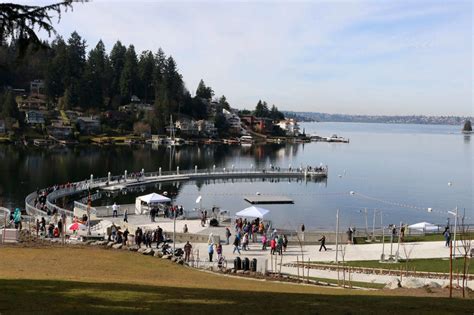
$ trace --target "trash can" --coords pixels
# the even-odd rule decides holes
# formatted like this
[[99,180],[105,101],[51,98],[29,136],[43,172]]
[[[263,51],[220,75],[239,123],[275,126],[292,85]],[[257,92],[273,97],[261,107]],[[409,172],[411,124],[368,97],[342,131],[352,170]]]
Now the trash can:
[[257,259],[256,258],[252,259],[252,260],[250,264],[250,269],[252,272],[256,272],[257,268]]
[[250,268],[250,262],[248,258],[246,256],[243,261],[243,268],[242,268],[244,271],[248,271]]
[[241,260],[240,257],[236,257],[234,260],[234,269],[237,270],[241,270],[242,268],[241,264]]

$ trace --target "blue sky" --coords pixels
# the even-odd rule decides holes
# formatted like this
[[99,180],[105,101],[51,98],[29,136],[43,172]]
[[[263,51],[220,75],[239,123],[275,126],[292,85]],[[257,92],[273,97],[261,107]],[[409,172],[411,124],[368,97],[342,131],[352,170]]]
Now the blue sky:
[[85,38],[91,49],[101,38],[109,51],[118,38],[126,45],[134,44],[137,51],[148,50],[156,51],[160,47],[175,58],[189,90],[194,92],[201,77],[219,95],[225,94],[233,106],[239,108],[251,108],[261,98],[286,110],[357,114],[390,114],[473,115],[473,54],[472,50],[473,32],[472,24],[473,6],[471,1],[262,1],[220,2],[174,1],[165,2],[149,1],[96,1],[74,5],[74,10],[63,15],[57,30],[66,39],[74,29]]

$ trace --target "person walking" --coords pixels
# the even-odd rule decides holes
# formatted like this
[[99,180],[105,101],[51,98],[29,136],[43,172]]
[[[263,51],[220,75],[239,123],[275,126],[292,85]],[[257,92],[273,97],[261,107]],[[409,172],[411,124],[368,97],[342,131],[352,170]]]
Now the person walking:
[[114,201],[114,203],[112,207],[113,213],[112,217],[117,217],[118,215],[118,207],[116,203]]
[[231,235],[232,235],[230,231],[229,227],[226,227],[225,235],[226,237],[226,245],[229,245],[230,244],[229,240]]
[[276,243],[277,243],[275,239],[276,238],[272,238],[270,242],[271,255],[274,255],[276,251]]
[[123,218],[123,222],[129,223],[128,222],[128,208],[126,208],[124,212]]
[[123,234],[123,246],[126,246],[128,243],[128,238],[129,232],[127,227]]
[[222,250],[222,246],[220,243],[216,245],[216,251],[218,259],[218,260],[222,257],[222,253],[223,249]]
[[325,245],[326,238],[324,234],[318,241],[321,242],[321,245],[319,250],[320,252],[323,247],[326,252],[327,250],[327,249]]
[[445,230],[445,232],[443,234],[444,237],[446,242],[445,243],[445,247],[449,247],[450,246],[451,234],[449,230],[449,228],[448,226]]
[[214,261],[212,260],[214,251],[214,244],[212,243],[211,242],[208,246],[209,262],[210,262]]
[[190,254],[192,249],[192,245],[187,241],[184,247],[185,256],[184,260],[185,262],[189,262],[190,258]]
[[262,250],[267,250],[267,239],[266,234],[263,234],[262,239]]
[[235,237],[233,244],[234,248],[233,250],[233,254],[234,254],[236,250],[239,254],[239,255],[241,254],[239,246],[240,244],[240,239],[237,234]]

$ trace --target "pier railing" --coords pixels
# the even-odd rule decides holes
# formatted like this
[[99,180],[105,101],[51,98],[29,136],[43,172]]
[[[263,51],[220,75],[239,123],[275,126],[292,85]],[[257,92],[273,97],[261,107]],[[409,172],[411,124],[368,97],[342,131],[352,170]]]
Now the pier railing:
[[[327,167],[323,168],[318,171],[311,171],[307,168],[284,168],[274,167],[258,169],[253,167],[251,168],[219,167],[214,166],[206,169],[198,169],[196,165],[193,169],[182,170],[178,167],[173,171],[162,171],[161,168],[157,171],[153,172],[136,172],[127,174],[126,170],[123,175],[117,175],[113,176],[109,173],[108,177],[95,178],[91,175],[90,179],[85,180],[66,185],[66,187],[57,188],[47,195],[46,200],[46,207],[52,214],[57,213],[62,216],[70,217],[74,217],[74,212],[68,209],[62,208],[56,205],[55,201],[60,198],[81,193],[85,191],[105,187],[109,185],[122,183],[130,183],[131,180],[141,181],[145,181],[167,176],[182,177],[189,176],[194,178],[228,176],[262,176],[308,176],[308,172],[318,176],[327,176]],[[42,216],[49,217],[46,211],[36,208],[34,202],[37,197],[36,192],[29,194],[25,199],[25,208],[28,214],[34,216]]]

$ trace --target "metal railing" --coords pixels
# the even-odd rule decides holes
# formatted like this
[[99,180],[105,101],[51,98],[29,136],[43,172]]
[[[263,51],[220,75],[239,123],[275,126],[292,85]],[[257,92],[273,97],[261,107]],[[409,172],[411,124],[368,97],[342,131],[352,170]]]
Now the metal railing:
[[[233,167],[227,168],[219,167],[215,167],[204,169],[195,169],[181,170],[178,168],[174,171],[159,171],[143,173],[139,172],[127,174],[103,177],[94,179],[94,178],[70,184],[63,188],[57,188],[47,195],[46,200],[46,207],[53,213],[57,213],[62,216],[73,217],[75,212],[55,205],[56,200],[63,197],[81,193],[87,190],[103,187],[112,184],[113,182],[118,183],[123,180],[124,183],[129,183],[131,179],[139,182],[167,176],[174,177],[184,177],[188,176],[194,178],[206,177],[211,175],[216,176],[236,176],[240,175],[257,176],[273,176],[277,175],[288,176],[308,176],[308,169],[304,168],[270,168],[266,169],[250,168],[237,168]],[[34,200],[38,197],[36,192],[29,195],[25,198],[25,207],[28,214],[34,216],[43,216],[48,217],[47,212],[37,208],[34,205]],[[327,167],[317,171],[309,171],[314,175],[327,176]]]

